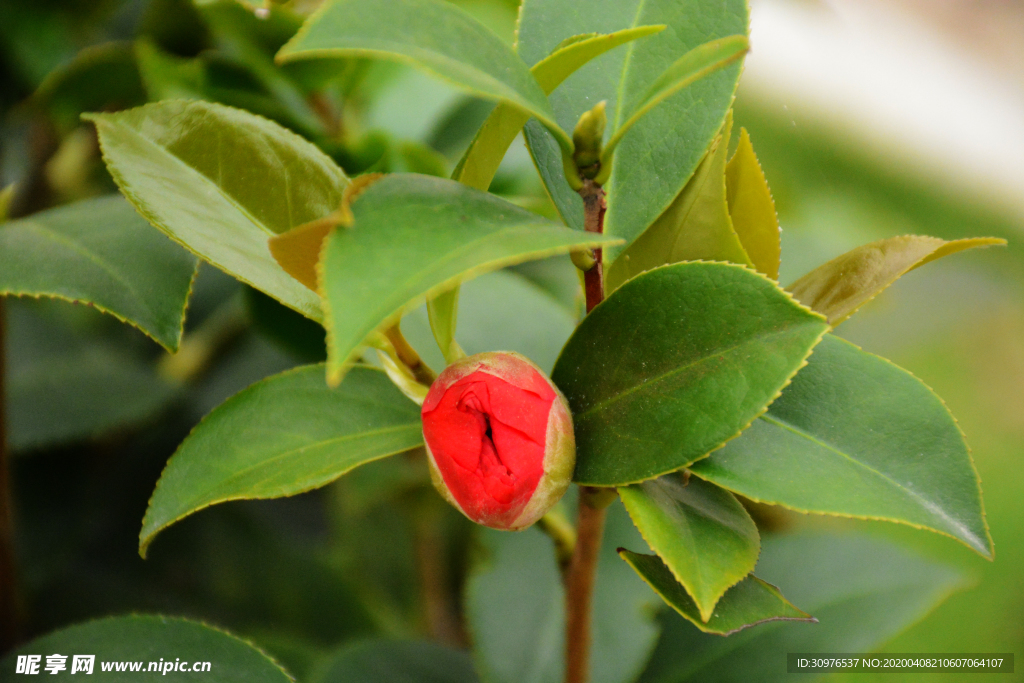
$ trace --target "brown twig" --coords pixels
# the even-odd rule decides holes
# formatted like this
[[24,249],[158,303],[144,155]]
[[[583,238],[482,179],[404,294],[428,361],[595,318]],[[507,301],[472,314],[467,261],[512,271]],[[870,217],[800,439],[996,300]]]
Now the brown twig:
[[593,504],[593,494],[602,491],[581,486],[577,527],[577,541],[568,572],[566,586],[567,611],[566,650],[566,683],[586,683],[589,679],[589,659],[591,640],[592,599],[607,507]]
[[17,641],[18,633],[18,595],[15,570],[13,519],[12,491],[8,453],[5,413],[6,407],[4,382],[6,367],[5,341],[6,337],[5,300],[0,296],[0,652],[9,651]]
[[431,490],[431,500],[418,505],[415,527],[415,550],[425,617],[430,635],[433,639],[455,647],[467,647],[467,637],[458,614],[446,553],[447,543],[441,528],[441,514],[436,508],[436,498]]
[[[589,663],[591,639],[591,622],[593,593],[606,513],[607,490],[581,486],[577,526],[577,539],[566,577],[566,683],[586,683],[589,678]],[[585,180],[579,192],[584,202],[584,227],[589,232],[602,233],[606,206],[604,189],[592,180]],[[595,250],[596,264],[584,274],[586,309],[588,315],[604,298],[603,270],[601,251]]]
[[398,357],[410,370],[417,381],[426,386],[430,386],[436,378],[436,374],[423,362],[417,353],[401,333],[398,323],[386,330],[385,335],[393,346]]
[[[583,180],[583,187],[578,191],[584,202],[584,227],[587,232],[603,233],[603,225],[606,208],[605,193],[602,187],[591,180]],[[584,277],[586,301],[586,312],[588,313],[603,300],[604,294],[602,249],[594,249],[596,264],[584,273]]]

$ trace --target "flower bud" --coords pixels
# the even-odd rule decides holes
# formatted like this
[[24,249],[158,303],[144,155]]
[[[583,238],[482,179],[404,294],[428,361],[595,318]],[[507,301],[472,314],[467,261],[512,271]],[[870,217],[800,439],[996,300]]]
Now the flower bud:
[[532,524],[562,497],[570,482],[575,463],[575,444],[571,415],[565,398],[541,370],[523,356],[512,352],[487,352],[468,357],[449,365],[431,386],[422,407],[423,430],[433,483],[443,497],[473,521],[493,528],[519,530]]

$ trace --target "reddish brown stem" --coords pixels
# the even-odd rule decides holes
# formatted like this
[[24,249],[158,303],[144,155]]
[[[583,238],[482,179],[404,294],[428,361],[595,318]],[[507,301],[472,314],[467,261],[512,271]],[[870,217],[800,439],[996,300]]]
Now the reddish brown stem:
[[445,538],[440,527],[440,515],[434,507],[436,501],[432,500],[418,509],[419,517],[416,523],[415,547],[425,616],[429,632],[433,639],[457,647],[466,647],[467,638],[458,615],[447,564]]
[[16,643],[18,619],[17,590],[15,567],[10,473],[8,455],[5,414],[6,408],[4,379],[6,368],[5,339],[6,339],[4,298],[0,297],[0,652],[8,651]]
[[607,507],[596,507],[591,505],[591,490],[581,486],[577,528],[577,541],[567,576],[566,587],[567,610],[566,653],[566,683],[586,683],[589,679],[589,657],[591,641],[592,599]]
[[[583,186],[579,192],[584,202],[584,227],[586,231],[601,234],[603,230],[604,217],[606,209],[605,193],[601,186],[590,180],[585,180]],[[604,294],[602,249],[594,249],[596,263],[592,268],[584,273],[584,277],[586,301],[586,312],[588,313],[603,300]]]
[[[591,639],[592,599],[606,513],[606,490],[581,486],[577,526],[577,540],[566,577],[566,683],[586,683],[589,678],[589,666]],[[601,186],[586,179],[579,192],[584,202],[584,226],[587,231],[602,234],[606,209],[605,194]],[[602,255],[599,249],[595,251],[596,264],[584,274],[586,308],[588,315],[604,298]]]
[[436,378],[435,374],[421,359],[418,354],[402,335],[398,322],[386,331],[385,335],[394,347],[399,359],[408,367],[417,381],[426,386],[430,386]]

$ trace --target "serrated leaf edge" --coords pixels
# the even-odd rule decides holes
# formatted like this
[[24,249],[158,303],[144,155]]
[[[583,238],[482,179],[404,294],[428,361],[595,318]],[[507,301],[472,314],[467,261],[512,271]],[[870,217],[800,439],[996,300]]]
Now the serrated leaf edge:
[[[977,486],[982,521],[990,553],[986,555],[963,540],[945,531],[891,517],[868,515],[861,515],[805,509],[777,501],[762,499],[734,490],[695,471],[691,471],[691,474],[701,479],[758,503],[776,506],[799,513],[821,515],[850,519],[891,522],[934,533],[953,539],[990,561],[995,560],[995,547],[987,520],[984,502],[982,482],[974,461],[972,450],[956,417],[949,409],[944,400],[926,383],[909,371],[888,359],[864,350],[857,345],[844,339],[838,338],[865,353],[881,360],[912,377],[928,390],[939,402],[953,421],[964,445]],[[713,451],[703,457],[710,456]]]
[[[778,290],[784,294],[787,299],[801,309],[822,321],[826,325],[817,336],[800,365],[793,371],[779,389],[756,415],[734,434],[727,438],[703,455],[698,457],[683,465],[633,481],[617,483],[599,483],[589,482],[573,479],[573,483],[583,486],[614,487],[622,487],[640,483],[677,471],[684,469],[696,462],[707,457],[733,439],[737,437],[766,412],[771,405],[791,383],[793,379],[808,363],[808,359],[819,342],[831,329],[823,315],[811,309],[798,301],[775,281],[751,267],[741,264],[736,264],[729,262],[696,260],[698,261],[684,261],[671,264],[665,264],[639,274],[630,280],[658,269],[671,267],[686,263],[710,263],[745,269],[770,283]],[[605,304],[606,298],[594,310]]]
[[[167,469],[171,462],[181,451],[183,445],[216,413],[229,404],[241,399],[243,395],[260,385],[274,381],[286,376],[303,372],[324,364],[324,363],[301,365],[256,381],[231,396],[205,415],[191,430],[168,460],[148,501],[139,536],[139,554],[144,560],[150,545],[159,533],[185,518],[214,505],[235,500],[272,499],[290,497],[323,487],[358,467],[405,451],[397,451],[364,461],[339,473],[328,481],[314,485],[279,496],[232,495],[216,499],[194,508],[155,528],[148,534],[142,535],[146,528],[146,522],[151,516],[153,501],[164,482]],[[370,366],[364,366],[368,370],[385,374],[383,370]]]

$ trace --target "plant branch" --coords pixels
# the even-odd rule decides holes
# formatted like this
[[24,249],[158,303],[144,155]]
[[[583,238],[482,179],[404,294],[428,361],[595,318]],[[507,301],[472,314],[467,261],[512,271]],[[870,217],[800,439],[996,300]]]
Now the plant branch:
[[[605,193],[600,185],[591,180],[584,180],[583,185],[579,192],[584,202],[584,227],[586,231],[602,234],[606,208]],[[584,273],[584,279],[586,299],[586,312],[588,313],[604,299],[604,293],[602,251],[595,248],[594,253],[596,264]]]
[[[590,487],[580,487],[576,542],[566,577],[566,683],[586,683],[589,678],[593,589],[595,584],[597,564],[602,540],[609,490]],[[601,186],[592,180],[585,180],[579,192],[584,202],[584,226],[587,231],[602,234],[606,209],[605,193]],[[584,273],[586,308],[588,315],[604,298],[603,269],[601,250],[595,250],[595,265]]]
[[433,639],[455,647],[467,647],[467,638],[458,614],[446,555],[447,545],[441,526],[442,522],[441,513],[436,507],[439,500],[431,489],[428,497],[417,506],[415,526],[415,550],[425,617],[430,635]]
[[416,381],[428,387],[432,385],[437,375],[423,362],[416,351],[408,342],[402,334],[398,322],[384,333],[389,342],[393,345],[399,360],[409,369]]
[[601,497],[602,490],[581,486],[577,526],[577,540],[567,576],[566,587],[566,611],[567,615],[566,646],[566,683],[586,683],[589,679],[589,660],[591,640],[592,598],[607,508],[594,499]]
[[7,446],[5,385],[6,359],[6,322],[5,299],[0,296],[0,653],[10,650],[17,641],[18,611],[17,599],[18,595],[15,571],[12,490],[10,475],[9,455]]

